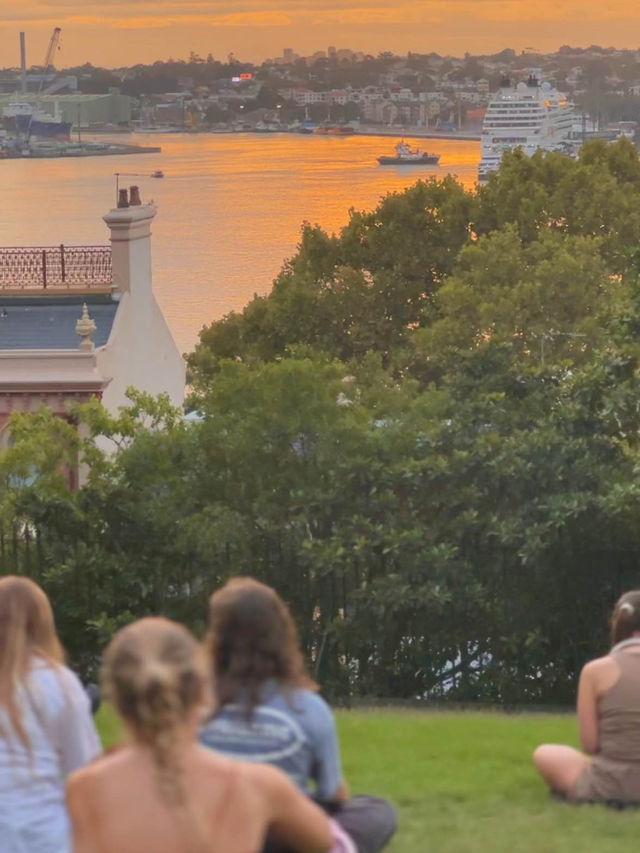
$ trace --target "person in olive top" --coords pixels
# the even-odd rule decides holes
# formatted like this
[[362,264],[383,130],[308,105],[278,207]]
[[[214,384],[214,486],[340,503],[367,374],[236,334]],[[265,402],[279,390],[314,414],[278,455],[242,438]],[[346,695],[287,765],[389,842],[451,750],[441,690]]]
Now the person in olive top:
[[611,619],[611,650],[607,655],[587,663],[582,670],[578,685],[577,711],[582,752],[566,745],[546,744],[538,747],[533,755],[536,768],[551,789],[575,802],[640,803],[640,590],[624,593],[616,604]]
[[334,716],[326,703],[317,693],[318,688],[305,671],[295,626],[288,608],[273,589],[250,578],[235,578],[211,596],[209,628],[205,640],[205,648],[210,658],[217,705],[213,713],[200,729],[200,742],[219,753],[248,761],[272,764],[285,772],[299,788],[320,803],[351,837],[360,853],[376,853],[386,845],[394,833],[396,825],[395,810],[386,800],[370,796],[350,796],[343,774]]

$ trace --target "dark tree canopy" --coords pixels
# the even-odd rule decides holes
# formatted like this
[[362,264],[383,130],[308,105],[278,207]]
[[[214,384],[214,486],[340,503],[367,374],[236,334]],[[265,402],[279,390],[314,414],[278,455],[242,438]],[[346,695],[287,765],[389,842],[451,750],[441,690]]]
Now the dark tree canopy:
[[[276,586],[293,608],[314,674],[333,696],[429,697],[514,703],[571,702],[583,661],[606,648],[606,614],[621,590],[637,586],[640,573],[640,254],[640,164],[635,148],[625,143],[586,145],[577,161],[558,155],[506,155],[501,171],[475,193],[452,180],[420,182],[403,193],[388,196],[371,212],[355,211],[337,236],[305,224],[297,254],[285,264],[270,293],[206,328],[189,361],[196,423],[188,423],[164,401],[133,393],[131,407],[114,419],[94,403],[76,413],[89,427],[86,439],[45,411],[13,418],[13,445],[0,456],[0,569],[25,571],[41,581],[53,597],[61,629],[75,664],[89,671],[112,630],[137,615],[163,612],[201,631],[209,592],[231,574],[251,574]],[[81,453],[90,476],[84,488],[72,494],[59,472]],[[116,452],[105,456],[94,441],[99,435],[112,437]]]

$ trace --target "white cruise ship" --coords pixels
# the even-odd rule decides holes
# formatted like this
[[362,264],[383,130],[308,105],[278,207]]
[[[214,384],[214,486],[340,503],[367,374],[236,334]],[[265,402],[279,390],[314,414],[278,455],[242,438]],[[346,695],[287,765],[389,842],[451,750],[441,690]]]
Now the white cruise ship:
[[540,83],[532,74],[527,81],[518,83],[515,87],[507,83],[491,98],[483,121],[481,159],[478,170],[478,181],[486,180],[490,172],[498,170],[504,150],[520,147],[529,156],[539,149],[546,151],[556,150],[571,151],[572,145],[570,140],[573,122],[577,119],[574,105],[561,93],[555,89],[547,82]]

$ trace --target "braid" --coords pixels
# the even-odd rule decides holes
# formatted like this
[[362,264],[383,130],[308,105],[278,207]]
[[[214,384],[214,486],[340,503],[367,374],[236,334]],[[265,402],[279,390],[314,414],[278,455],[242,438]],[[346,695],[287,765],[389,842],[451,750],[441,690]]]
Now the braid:
[[206,834],[200,818],[191,807],[184,785],[184,770],[181,759],[180,730],[202,697],[204,681],[204,666],[196,641],[186,629],[165,619],[144,619],[120,631],[106,652],[103,673],[105,692],[131,727],[137,741],[149,746],[157,773],[158,792],[163,801],[173,808],[184,832],[189,837],[191,853],[202,853],[206,848]]
[[160,793],[167,802],[176,805],[183,804],[185,799],[181,784],[182,769],[177,750],[176,731],[183,719],[183,711],[172,673],[163,671],[158,668],[149,669],[147,683],[142,686],[138,708],[138,730],[143,741],[151,747],[153,758],[158,771],[158,780]]

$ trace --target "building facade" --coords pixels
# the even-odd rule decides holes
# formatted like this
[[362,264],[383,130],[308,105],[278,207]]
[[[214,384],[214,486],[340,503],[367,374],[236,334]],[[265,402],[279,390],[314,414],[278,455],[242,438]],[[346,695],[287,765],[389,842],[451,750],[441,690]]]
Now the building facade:
[[110,245],[0,248],[0,444],[8,442],[7,424],[13,411],[34,411],[44,404],[63,417],[69,417],[70,404],[98,397],[112,413],[127,402],[126,391],[129,386],[154,394],[167,393],[175,406],[184,402],[185,366],[152,291],[151,226],[157,211],[153,204],[141,204],[137,188],[120,191],[119,205],[103,217],[110,233]]

